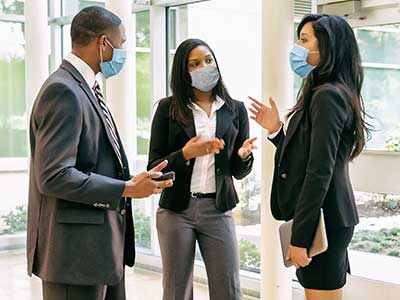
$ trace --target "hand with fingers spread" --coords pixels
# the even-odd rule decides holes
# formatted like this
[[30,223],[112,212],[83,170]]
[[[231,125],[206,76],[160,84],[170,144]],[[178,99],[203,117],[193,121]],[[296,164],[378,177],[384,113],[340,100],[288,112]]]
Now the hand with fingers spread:
[[147,172],[142,172],[135,176],[130,180],[125,182],[125,188],[122,196],[132,198],[144,198],[149,196],[153,194],[160,194],[164,189],[173,186],[173,180],[157,181],[151,180],[162,176],[162,170],[167,166],[168,162],[165,160],[151,170]]
[[268,106],[261,102],[251,97],[248,98],[252,101],[252,107],[248,108],[252,114],[250,118],[254,120],[271,134],[276,132],[281,128],[281,123],[279,113],[276,105],[272,98],[268,99],[269,104]]
[[201,134],[189,140],[182,150],[185,160],[189,160],[193,158],[207,155],[212,154],[219,154],[222,149],[224,148],[225,144],[223,140],[216,138],[206,141],[201,141]]
[[308,257],[307,249],[306,248],[302,248],[290,245],[286,260],[291,260],[296,268],[296,269],[305,267],[309,265],[312,259]]
[[250,138],[244,141],[243,145],[242,146],[238,151],[238,153],[239,157],[243,160],[247,159],[254,149],[258,149],[257,148],[254,144],[254,143],[257,139],[257,137],[253,138]]

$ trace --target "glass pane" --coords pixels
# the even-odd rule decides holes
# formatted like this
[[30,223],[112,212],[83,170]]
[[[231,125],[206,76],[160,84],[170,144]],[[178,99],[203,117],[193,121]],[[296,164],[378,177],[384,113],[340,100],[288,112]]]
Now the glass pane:
[[388,26],[383,26],[373,27],[362,29],[357,29],[357,36],[362,56],[364,62],[382,63],[389,64],[400,64],[400,58],[398,54],[398,50],[400,47],[400,25],[392,25]]
[[62,26],[62,51],[63,49],[62,55],[64,56],[70,52],[72,47],[71,40],[71,33],[70,35],[71,28],[71,24],[67,24],[67,25]]
[[0,157],[26,157],[27,153],[26,149],[27,135],[26,137],[27,120],[25,98],[25,69],[24,28],[22,24],[9,22],[0,22],[0,32],[3,32],[0,36]]
[[[232,97],[243,102],[247,105],[247,96],[252,95],[259,98],[261,93],[261,1],[251,0],[215,0],[183,6],[174,7],[169,9],[168,39],[169,43],[170,59],[169,65],[171,66],[175,50],[182,41],[188,38],[199,38],[208,43],[215,53],[225,83]],[[260,180],[261,176],[260,163],[256,162],[252,173],[244,180],[235,182],[241,201],[234,212],[237,227],[242,269],[259,272],[260,264],[260,211],[261,203],[260,188],[261,184]],[[258,127],[251,123],[251,136],[260,136],[261,132]],[[255,156],[257,161],[262,154],[256,151]],[[200,260],[199,252],[195,257]]]
[[136,47],[146,48],[150,48],[150,28],[149,11],[142,11],[144,12],[139,12],[135,14],[136,16]]
[[388,150],[400,150],[400,116],[399,114],[400,104],[398,100],[398,92],[400,88],[400,58],[398,54],[398,50],[400,46],[400,24],[389,25],[360,28],[355,30],[363,60],[365,71],[365,80],[362,92],[367,112],[371,116],[367,119],[374,127],[371,140],[367,144],[367,149]]
[[134,200],[134,214],[135,236],[135,242],[137,246],[142,248],[151,249],[151,236],[152,214],[152,199],[148,198],[149,199],[138,200]]
[[136,86],[137,108],[137,154],[147,155],[149,147],[151,120],[151,77],[150,52],[136,52]]
[[24,4],[25,0],[4,0],[0,1],[0,13],[7,14],[23,15],[24,13]]
[[[356,226],[354,235],[349,248],[350,252],[351,266],[353,275],[399,284],[400,282],[396,272],[400,269],[400,196],[385,194],[355,192],[357,206],[360,218],[360,223]],[[368,267],[365,267],[365,261],[369,262]]]
[[105,0],[63,0],[62,15],[65,16],[71,16],[76,14],[77,13],[82,9],[89,6],[100,6],[104,7],[105,5]]

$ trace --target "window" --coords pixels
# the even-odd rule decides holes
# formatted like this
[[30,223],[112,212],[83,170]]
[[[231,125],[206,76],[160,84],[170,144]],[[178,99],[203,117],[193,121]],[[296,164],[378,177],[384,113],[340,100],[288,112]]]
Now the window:
[[0,36],[0,158],[9,157],[26,157],[27,153],[27,135],[26,137],[27,120],[25,98],[25,71],[24,26],[22,23],[4,22],[0,22],[0,32],[3,32]]
[[151,95],[151,80],[150,31],[149,11],[135,13],[136,19],[136,87],[137,109],[137,154],[140,155],[147,155],[149,146],[151,119],[151,108],[152,104]]
[[62,15],[66,16],[70,16],[74,15],[82,9],[89,6],[105,6],[105,0],[63,0],[62,3]]
[[24,13],[24,4],[25,0],[2,0],[4,1],[0,1],[0,13],[7,14],[19,15],[23,15]]
[[400,24],[390,25],[378,26],[355,29],[365,70],[365,80],[363,90],[363,95],[367,112],[372,116],[369,121],[374,127],[372,138],[367,145],[367,149],[378,150],[400,150],[399,142],[400,140],[400,103],[398,100],[398,92],[400,89],[400,59],[398,54],[398,50],[400,46]]
[[[224,81],[232,97],[247,104],[247,96],[251,95],[260,98],[261,92],[261,1],[253,0],[216,0],[169,8],[168,13],[169,18],[168,33],[170,67],[176,49],[182,41],[188,38],[200,38],[210,45],[214,52],[218,61]],[[243,180],[235,182],[241,201],[234,212],[237,228],[241,260],[241,268],[250,271],[260,272],[260,240],[261,174],[260,165],[257,161],[261,158],[261,153],[255,153],[256,161],[253,172]],[[251,122],[251,136],[261,136],[259,128]],[[196,255],[199,260],[200,255]]]
[[[146,167],[147,162],[151,127],[151,114],[152,110],[151,87],[151,62],[150,39],[150,12],[147,10],[135,13],[136,27],[136,48],[135,52],[136,58],[136,71],[137,127],[137,168],[138,172],[143,171]],[[134,211],[135,231],[136,245],[147,252],[151,251],[156,252],[157,245],[152,242],[155,231],[153,227],[154,213],[158,197],[154,196],[146,199],[138,200],[134,200]]]

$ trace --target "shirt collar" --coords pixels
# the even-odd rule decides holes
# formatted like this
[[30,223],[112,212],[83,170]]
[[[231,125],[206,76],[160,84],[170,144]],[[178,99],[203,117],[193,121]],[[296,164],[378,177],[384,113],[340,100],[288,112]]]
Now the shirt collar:
[[74,54],[70,53],[65,56],[65,60],[66,60],[72,64],[78,71],[82,76],[90,88],[92,89],[94,85],[96,80],[96,76],[94,72],[88,64],[80,58]]
[[[216,99],[212,104],[211,111],[211,115],[216,111],[218,111],[225,103],[225,102],[222,98],[217,95],[216,98]],[[203,109],[198,105],[194,102],[193,103],[193,110],[199,111],[203,111]]]

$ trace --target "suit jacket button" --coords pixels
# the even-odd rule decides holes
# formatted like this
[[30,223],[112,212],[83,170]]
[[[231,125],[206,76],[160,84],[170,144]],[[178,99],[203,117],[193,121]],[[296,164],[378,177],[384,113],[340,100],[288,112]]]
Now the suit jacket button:
[[220,168],[217,168],[216,173],[217,175],[221,175],[221,173],[222,173]]
[[281,178],[286,180],[288,176],[287,173],[282,173],[281,176]]
[[118,172],[117,176],[118,174],[118,177],[122,177],[123,175],[123,173],[122,172]]
[[126,211],[125,209],[122,209],[120,213],[121,215],[125,215]]

